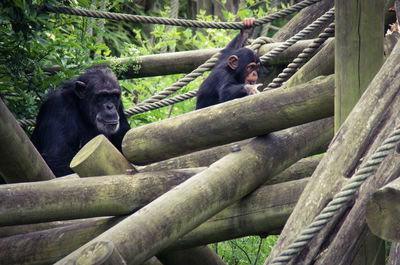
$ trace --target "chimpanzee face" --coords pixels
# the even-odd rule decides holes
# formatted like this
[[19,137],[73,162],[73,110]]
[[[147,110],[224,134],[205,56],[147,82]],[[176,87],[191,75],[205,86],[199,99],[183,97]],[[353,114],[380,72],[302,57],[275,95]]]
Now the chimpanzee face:
[[112,88],[108,89],[103,89],[95,92],[93,100],[94,104],[93,113],[96,124],[97,129],[106,136],[111,135],[117,132],[119,128],[119,117],[118,110],[120,106],[120,95],[121,93],[119,88]]
[[260,63],[252,62],[248,64],[245,69],[245,75],[246,75],[245,79],[245,83],[248,84],[255,85],[258,79]]
[[116,78],[112,75],[106,76],[92,76],[84,82],[82,81],[76,81],[76,88],[75,86],[76,93],[80,99],[81,114],[86,117],[87,122],[96,127],[98,131],[106,136],[109,136],[118,132],[120,124],[120,119],[119,112],[122,113],[121,91],[120,87]]
[[234,71],[234,75],[236,80],[240,83],[248,84],[253,85],[257,82],[260,70],[260,60],[257,54],[255,54],[252,50],[245,48],[241,48],[236,51],[234,55],[229,56],[227,61],[228,67]]

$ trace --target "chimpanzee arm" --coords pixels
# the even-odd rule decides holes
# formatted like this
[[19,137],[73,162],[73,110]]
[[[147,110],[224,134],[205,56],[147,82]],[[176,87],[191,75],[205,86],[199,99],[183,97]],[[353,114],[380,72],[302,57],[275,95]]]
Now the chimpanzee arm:
[[73,173],[69,166],[71,160],[79,148],[79,140],[74,142],[70,139],[78,139],[79,129],[74,120],[78,114],[76,106],[67,104],[60,95],[56,94],[44,103],[39,113],[35,129],[32,135],[31,140],[43,157],[55,175],[61,176]]
[[243,97],[248,95],[247,91],[244,84],[235,84],[229,83],[220,88],[219,93],[219,102],[224,102],[237,98]]
[[240,33],[228,44],[224,50],[231,50],[238,49],[244,47],[245,44],[247,40],[249,34],[251,30],[251,28],[255,21],[254,18],[246,18],[243,22],[245,26],[245,28],[241,29]]
[[241,29],[240,33],[224,48],[224,51],[229,51],[238,49],[244,47],[245,44],[247,40],[249,33],[251,29]]

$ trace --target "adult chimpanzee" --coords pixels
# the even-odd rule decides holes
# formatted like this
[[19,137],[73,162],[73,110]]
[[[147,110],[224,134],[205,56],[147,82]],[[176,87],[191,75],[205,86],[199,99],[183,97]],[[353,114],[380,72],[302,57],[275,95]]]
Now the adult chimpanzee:
[[120,150],[123,137],[130,127],[123,113],[123,108],[121,100],[121,89],[115,76],[109,69],[101,68],[93,68],[88,70],[77,78],[68,81],[61,85],[61,90],[51,93],[41,107],[38,114],[35,128],[31,137],[33,143],[41,154],[55,175],[61,176],[73,173],[69,166],[70,162],[79,149],[83,146],[96,135],[103,134]]
[[247,40],[250,29],[254,22],[254,18],[248,18],[243,21],[246,28],[241,30],[241,31],[221,52],[221,54],[215,66],[208,77],[201,85],[197,94],[196,110],[237,98],[259,93],[260,92],[256,89],[263,84],[256,84],[259,74],[260,60],[257,54],[251,50],[243,47]]

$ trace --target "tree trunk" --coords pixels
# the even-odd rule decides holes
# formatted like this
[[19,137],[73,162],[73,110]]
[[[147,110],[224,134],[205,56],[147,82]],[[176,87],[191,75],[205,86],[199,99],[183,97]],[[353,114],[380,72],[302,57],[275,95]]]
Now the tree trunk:
[[0,150],[0,175],[8,183],[46,180],[55,179],[54,175],[30,140],[1,99],[0,100]]
[[[318,166],[292,214],[288,220],[282,233],[266,262],[268,264],[297,236],[302,229],[308,225],[311,221],[332,198],[334,194],[338,191],[345,177],[350,176],[358,164],[363,155],[382,126],[382,122],[386,122],[389,113],[390,106],[400,105],[399,100],[400,100],[398,87],[400,87],[400,79],[398,74],[400,71],[400,43],[398,43],[391,55],[386,61],[384,65],[375,77],[362,97],[341,127],[331,144],[326,154]],[[319,248],[308,248],[305,250],[316,253],[310,253],[311,256],[317,253]]]
[[124,260],[130,264],[140,264],[145,260],[154,255],[220,211],[241,198],[265,182],[267,178],[280,172],[301,158],[312,153],[331,137],[332,129],[331,125],[332,119],[328,118],[261,137],[258,137],[238,151],[230,154],[213,164],[209,168],[186,181],[158,198],[135,213],[61,260],[56,264],[63,264],[94,257],[86,251],[99,242],[112,242]]
[[276,90],[262,93],[258,95],[241,98],[157,122],[132,129],[127,132],[122,143],[122,149],[126,158],[134,164],[141,165],[166,159],[207,148],[253,137],[330,116],[333,110],[333,96],[334,76],[316,79],[288,90]]

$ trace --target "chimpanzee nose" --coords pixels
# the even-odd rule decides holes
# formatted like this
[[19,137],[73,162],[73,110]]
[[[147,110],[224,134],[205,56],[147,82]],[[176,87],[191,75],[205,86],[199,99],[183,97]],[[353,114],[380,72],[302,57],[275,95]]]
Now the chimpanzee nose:
[[114,107],[115,106],[111,103],[106,103],[105,106],[107,110],[112,110]]

